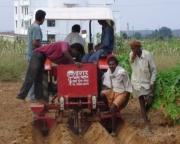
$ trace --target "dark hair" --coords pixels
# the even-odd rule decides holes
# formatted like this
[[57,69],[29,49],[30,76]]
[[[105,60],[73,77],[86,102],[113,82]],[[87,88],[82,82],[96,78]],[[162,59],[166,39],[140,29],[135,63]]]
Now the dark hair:
[[70,48],[77,50],[80,54],[82,56],[86,55],[85,54],[84,47],[83,48],[82,44],[78,43],[73,43],[75,44],[70,45]]
[[115,61],[115,62],[117,66],[119,62],[117,58],[113,56],[112,56],[108,58],[108,65],[110,61]]
[[45,19],[46,12],[42,10],[38,10],[35,15],[35,19],[38,21],[41,21],[44,17]]
[[80,25],[76,24],[72,26],[72,30],[73,32],[77,32],[80,33],[80,28],[81,30]]

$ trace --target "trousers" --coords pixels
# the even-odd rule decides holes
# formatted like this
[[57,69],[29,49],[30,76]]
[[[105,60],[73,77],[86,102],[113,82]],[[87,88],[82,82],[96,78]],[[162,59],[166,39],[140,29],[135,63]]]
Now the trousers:
[[46,57],[43,53],[39,52],[33,52],[33,54],[29,63],[29,65],[26,75],[25,80],[20,90],[20,94],[19,92],[18,97],[22,97],[20,98],[25,99],[27,95],[33,84],[34,82],[34,89],[35,99],[43,99],[43,87],[42,83],[43,79],[44,63],[46,59]]

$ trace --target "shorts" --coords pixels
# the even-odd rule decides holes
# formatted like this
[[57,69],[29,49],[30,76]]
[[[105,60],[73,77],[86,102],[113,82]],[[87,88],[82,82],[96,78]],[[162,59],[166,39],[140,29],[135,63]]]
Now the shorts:
[[110,108],[112,104],[115,104],[117,107],[118,108],[125,102],[127,93],[126,91],[121,93],[115,92],[111,89],[107,89],[109,90],[103,90],[102,93],[104,93],[106,95],[109,106]]
[[144,88],[142,87],[141,86],[140,91],[133,88],[132,89],[133,98],[139,98],[140,96],[144,96],[145,98],[146,99],[147,99],[151,96],[153,96],[153,94],[150,89],[145,90],[147,89]]

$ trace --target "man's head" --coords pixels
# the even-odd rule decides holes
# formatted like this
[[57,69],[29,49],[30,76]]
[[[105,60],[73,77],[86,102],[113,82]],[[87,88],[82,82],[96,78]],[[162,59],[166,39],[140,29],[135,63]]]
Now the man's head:
[[141,50],[142,52],[141,47],[141,43],[139,41],[135,40],[133,41],[131,41],[127,44],[129,44],[133,53],[133,54],[131,58],[131,63],[133,63],[136,57],[136,55],[140,55],[139,56],[141,55]]
[[71,50],[70,48],[70,53],[73,57],[80,56],[78,55],[84,56],[85,53],[84,48],[80,43],[75,43],[71,45],[70,46]]
[[72,26],[72,32],[76,32],[80,33],[80,28],[81,30],[80,25],[76,24]]
[[131,49],[134,54],[138,54],[141,50],[141,43],[139,41],[135,40],[134,41],[130,41],[128,44],[130,45]]
[[106,20],[98,20],[98,23],[103,26],[103,25],[107,24]]
[[108,58],[108,65],[112,73],[113,73],[118,65],[119,62],[118,61],[116,57],[112,56]]
[[45,12],[42,10],[38,10],[35,15],[35,20],[39,22],[40,25],[42,25],[44,21],[46,13],[47,12]]

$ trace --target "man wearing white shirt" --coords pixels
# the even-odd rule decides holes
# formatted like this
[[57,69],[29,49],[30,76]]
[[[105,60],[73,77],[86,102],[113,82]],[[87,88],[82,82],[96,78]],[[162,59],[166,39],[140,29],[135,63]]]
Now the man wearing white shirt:
[[[67,36],[64,40],[65,41],[70,45],[74,44],[75,43],[80,43],[84,48],[85,43],[84,39],[79,35],[81,29],[80,25],[76,24],[72,26],[72,32],[68,35]],[[81,55],[79,55],[75,58],[77,62],[81,62],[82,61],[82,57],[84,56]]]
[[139,100],[142,116],[143,118],[147,129],[149,129],[148,124],[149,126],[149,121],[147,115],[148,110],[149,110],[152,105],[153,96],[154,88],[154,84],[156,76],[156,68],[153,59],[152,55],[150,52],[141,49],[141,43],[138,41],[130,41],[129,44],[131,48],[130,59],[131,68],[132,68],[131,82],[133,90],[132,92],[133,94],[133,98],[139,98]]
[[123,108],[127,105],[129,98],[129,96],[132,91],[132,87],[127,73],[124,68],[118,66],[118,61],[116,57],[110,57],[108,60],[109,69],[108,70],[103,76],[103,85],[104,85],[109,88],[108,89],[101,92],[101,95],[102,99],[106,105],[106,106],[110,108],[110,109],[111,110],[107,109],[108,111],[102,113],[107,114],[112,114],[112,131],[111,135],[114,136],[116,136],[115,130],[116,118],[116,111],[117,111],[119,107]]
[[74,44],[75,43],[80,43],[84,48],[85,43],[84,39],[79,35],[81,27],[80,29],[80,25],[76,24],[72,26],[72,32],[63,40],[65,41],[70,45]]

